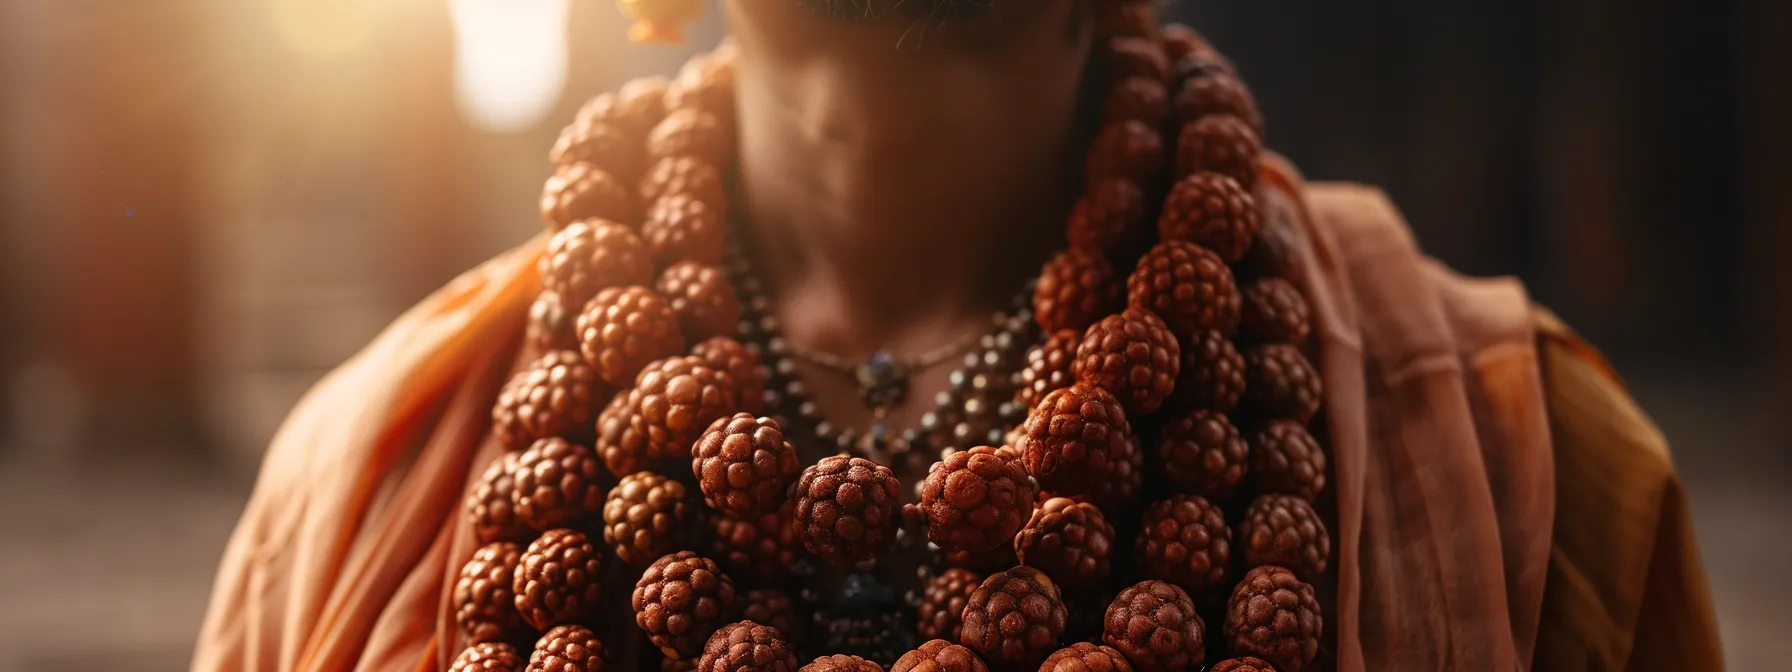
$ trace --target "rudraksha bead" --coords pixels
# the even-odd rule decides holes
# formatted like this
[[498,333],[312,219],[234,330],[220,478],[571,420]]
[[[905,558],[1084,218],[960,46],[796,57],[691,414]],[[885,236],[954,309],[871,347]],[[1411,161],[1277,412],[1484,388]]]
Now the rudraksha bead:
[[1094,588],[1108,575],[1114,542],[1114,531],[1097,505],[1063,498],[1045,500],[1035,511],[1030,521],[1015,538],[1014,543],[1018,557],[1023,564],[1039,569],[1069,588]]
[[1242,188],[1236,180],[1218,173],[1202,171],[1188,174],[1177,181],[1171,188],[1157,223],[1160,239],[1186,241],[1203,247],[1215,253],[1227,263],[1237,262],[1247,254],[1260,226],[1258,207],[1253,196]]
[[604,539],[622,562],[637,566],[645,565],[665,554],[676,550],[685,543],[694,514],[683,484],[651,472],[638,472],[623,477],[611,491],[603,506]]
[[1245,511],[1239,532],[1246,567],[1277,565],[1287,568],[1307,581],[1316,580],[1326,570],[1330,549],[1330,539],[1326,528],[1319,515],[1306,500],[1291,495],[1269,494],[1260,497]]
[[1255,487],[1261,492],[1291,494],[1312,501],[1323,491],[1326,484],[1327,458],[1324,450],[1302,423],[1290,420],[1273,420],[1251,435],[1251,479]]
[[1102,319],[1089,327],[1079,345],[1073,371],[1078,382],[1105,388],[1118,398],[1129,414],[1146,414],[1156,410],[1170,394],[1180,370],[1180,348],[1169,327],[1156,315],[1144,309],[1131,308]]
[[1161,185],[1167,161],[1167,156],[1163,137],[1157,129],[1138,121],[1126,120],[1108,125],[1096,135],[1089,148],[1085,168],[1085,177],[1090,185],[1111,179],[1126,179],[1145,186]]
[[705,643],[735,608],[736,592],[732,579],[722,573],[714,562],[687,550],[661,557],[648,567],[636,584],[630,600],[637,625],[668,658],[682,659],[694,656],[706,649]]
[[1284,344],[1263,344],[1244,350],[1247,383],[1242,402],[1242,407],[1259,419],[1289,419],[1304,423],[1311,419],[1322,405],[1323,387],[1319,374],[1296,346]]
[[1241,81],[1229,75],[1216,73],[1183,80],[1174,97],[1175,117],[1185,124],[1209,115],[1220,114],[1232,115],[1244,120],[1261,139],[1264,131],[1263,121],[1254,97]]
[[1200,669],[1205,657],[1205,627],[1189,595],[1174,584],[1156,580],[1148,580],[1125,589],[1112,601],[1105,614],[1103,643],[1120,651],[1138,672],[1177,672]]
[[1323,617],[1312,587],[1285,568],[1267,565],[1251,569],[1236,587],[1229,602],[1224,629],[1232,654],[1255,656],[1270,662],[1279,672],[1301,672],[1316,656],[1323,627]]
[[577,321],[577,329],[583,355],[605,382],[618,388],[625,388],[633,383],[638,372],[649,362],[684,352],[685,344],[678,317],[664,297],[642,285],[603,289],[584,307]]
[[978,447],[951,454],[933,465],[921,485],[919,502],[913,511],[927,523],[929,540],[948,552],[984,553],[1012,542],[1015,534],[1031,515],[1035,489],[1026,469],[1011,455],[998,455],[994,447]]
[[1240,338],[1247,341],[1262,343],[1281,343],[1299,345],[1305,342],[1311,330],[1311,316],[1309,307],[1303,295],[1290,281],[1281,278],[1269,277],[1248,282],[1241,288],[1242,300],[1242,315],[1240,325]]
[[637,221],[638,210],[633,194],[623,183],[609,173],[593,165],[582,163],[560,166],[545,183],[540,200],[540,210],[549,230],[557,231],[576,221],[598,219],[627,223]]
[[1240,297],[1229,267],[1217,254],[1196,244],[1178,240],[1164,240],[1142,257],[1127,282],[1129,308],[1149,311],[1162,319],[1176,337],[1186,343],[1202,331],[1212,329],[1229,335],[1236,330],[1240,311]]
[[1262,149],[1260,138],[1247,122],[1231,115],[1217,114],[1206,116],[1184,125],[1177,139],[1175,176],[1179,177],[1203,171],[1214,172],[1231,177],[1247,190],[1255,187],[1258,176],[1258,159]]
[[1224,501],[1244,480],[1248,471],[1250,456],[1249,445],[1223,413],[1205,410],[1196,410],[1175,416],[1161,429],[1157,452],[1166,478],[1180,490],[1202,496],[1211,501]]
[[542,438],[564,437],[580,440],[589,438],[596,404],[605,392],[596,372],[574,351],[554,351],[541,356],[516,373],[500,391],[492,413],[492,433],[506,450],[522,450]]
[[1049,393],[1031,410],[1020,429],[1019,450],[1028,472],[1038,479],[1040,488],[1060,495],[1087,495],[1109,480],[1127,450],[1131,427],[1120,399],[1103,387],[1082,382]]
[[1144,515],[1137,544],[1137,554],[1146,576],[1171,582],[1195,595],[1223,585],[1230,560],[1231,533],[1221,509],[1200,496],[1178,494],[1149,506]]
[[692,261],[676,262],[662,271],[655,284],[655,290],[669,301],[669,305],[678,316],[687,340],[696,341],[732,334],[741,317],[742,307],[725,273],[716,267]]
[[544,531],[571,524],[599,511],[604,501],[607,477],[596,454],[588,447],[555,437],[540,440],[518,456],[512,497],[517,519],[531,528]]
[[470,643],[508,641],[525,631],[526,626],[517,610],[512,582],[523,549],[513,542],[496,542],[479,548],[459,572],[452,597],[457,623]]
[[800,467],[796,451],[785,439],[782,429],[775,419],[757,418],[746,412],[717,419],[695,443],[692,449],[691,469],[710,508],[732,515],[744,517],[775,510],[786,501],[785,491],[799,473]]
[[602,555],[583,533],[568,529],[547,531],[521,554],[512,585],[515,605],[523,620],[538,631],[565,623],[583,620],[594,615],[599,607]]
[[1035,319],[1045,331],[1073,330],[1082,331],[1095,321],[1121,308],[1124,297],[1124,282],[1102,253],[1084,248],[1072,248],[1056,256],[1045,265],[1035,287],[1033,302]]
[[896,530],[900,483],[889,468],[861,458],[844,456],[831,456],[823,459],[803,472],[793,490],[796,503],[795,515],[800,539],[810,552],[834,564],[852,564],[873,559],[882,554],[894,540]]
[[708,265],[719,264],[724,257],[728,234],[721,207],[687,191],[664,194],[649,206],[641,226],[641,235],[660,267],[669,266],[680,261],[693,261]]
[[1067,241],[1071,248],[1100,250],[1109,255],[1124,255],[1142,249],[1150,233],[1148,220],[1151,210],[1142,188],[1131,180],[1117,178],[1094,182],[1073,208],[1066,229]]
[[970,597],[964,610],[960,641],[997,669],[1034,670],[1055,649],[1066,627],[1068,612],[1063,602],[1060,588],[1044,573],[1034,568],[1022,566],[990,576]]
[[927,584],[922,595],[922,600],[917,609],[917,634],[927,639],[959,640],[963,611],[971,595],[981,584],[984,577],[967,569],[959,568],[950,568],[933,577]]

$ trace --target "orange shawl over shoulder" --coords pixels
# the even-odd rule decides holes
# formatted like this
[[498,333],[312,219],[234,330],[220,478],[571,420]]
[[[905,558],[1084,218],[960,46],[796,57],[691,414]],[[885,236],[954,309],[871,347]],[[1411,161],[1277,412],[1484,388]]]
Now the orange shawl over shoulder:
[[[1335,479],[1331,489],[1336,577],[1326,625],[1326,654],[1340,670],[1721,670],[1716,629],[1681,490],[1662,437],[1634,405],[1598,354],[1529,301],[1517,281],[1462,279],[1422,256],[1396,210],[1372,188],[1304,184],[1288,165],[1272,158],[1264,168],[1264,197],[1297,220],[1306,289],[1314,307]],[[223,558],[193,670],[441,670],[460,646],[448,600],[456,572],[476,545],[458,510],[464,491],[499,449],[486,439],[490,405],[516,357],[525,308],[535,293],[540,238],[467,273],[414,308],[302,400],[267,452],[257,487]]]

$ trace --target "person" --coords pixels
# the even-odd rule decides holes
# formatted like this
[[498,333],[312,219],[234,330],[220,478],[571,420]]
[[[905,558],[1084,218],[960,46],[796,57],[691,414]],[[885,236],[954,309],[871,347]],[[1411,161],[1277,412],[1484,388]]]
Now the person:
[[[1201,602],[1194,652],[1266,658],[1279,669],[1721,669],[1710,600],[1667,445],[1599,354],[1509,279],[1466,279],[1425,258],[1388,199],[1369,186],[1310,183],[1260,144],[1268,130],[1228,61],[1189,28],[1155,26],[1149,4],[1118,0],[955,1],[724,0],[730,40],[671,79],[645,78],[590,102],[553,150],[558,167],[542,198],[549,233],[466,273],[414,308],[302,400],[271,445],[257,486],[223,559],[192,669],[505,669],[588,641],[614,667],[648,667],[677,661],[703,655],[703,643],[640,614],[647,561],[726,569],[744,600],[767,563],[794,601],[758,601],[760,618],[814,611],[809,636],[783,635],[806,656],[916,647],[911,602],[930,603],[947,564],[1012,578],[1006,522],[993,546],[949,515],[965,464],[1025,466],[1025,474],[977,471],[985,492],[1070,494],[1039,511],[1092,502],[1113,528],[1084,551],[1112,576],[1100,598],[1065,593],[1052,644],[1108,643],[1142,669],[1199,669],[1202,659],[1148,660],[1101,620],[1115,588],[1158,577]],[[706,477],[704,443],[738,421],[779,430],[804,467]],[[558,574],[552,606],[524,588],[525,567],[551,536],[559,549],[596,548],[590,580]],[[1307,601],[1280,605],[1294,634],[1252,632],[1246,594],[1258,578]],[[904,516],[852,508],[837,479],[853,479],[853,502],[886,485],[910,506]],[[891,548],[863,549],[817,520],[818,505],[846,518]],[[676,532],[711,519],[751,531],[748,548]],[[892,468],[834,477],[817,463],[838,451]],[[975,646],[974,608],[949,614],[955,636],[992,661],[1013,651]],[[1030,495],[1005,503],[980,498],[992,522],[1017,505],[1029,532],[1042,523]],[[759,519],[687,511],[731,506],[795,500]],[[482,631],[513,601],[531,627]],[[1271,513],[1319,522],[1289,529],[1254,520],[1272,495]],[[765,366],[731,367],[729,336]],[[568,617],[564,600],[599,594],[600,605]],[[1083,576],[1036,560],[1061,585]],[[553,477],[545,501],[523,484]],[[1295,540],[1263,545],[1264,525]],[[653,0],[635,0],[635,16],[654,18]],[[514,538],[518,518],[548,521]],[[711,630],[715,615],[677,612]],[[1052,434],[1074,419],[1075,442]],[[754,449],[781,455],[777,438]]]

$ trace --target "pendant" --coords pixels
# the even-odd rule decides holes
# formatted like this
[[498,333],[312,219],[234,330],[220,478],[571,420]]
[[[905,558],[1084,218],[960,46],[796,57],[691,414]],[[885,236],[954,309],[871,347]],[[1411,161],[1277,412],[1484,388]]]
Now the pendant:
[[856,377],[864,403],[873,408],[885,408],[899,404],[904,400],[908,391],[909,379],[909,369],[886,349],[880,349],[871,355],[867,362],[856,369]]

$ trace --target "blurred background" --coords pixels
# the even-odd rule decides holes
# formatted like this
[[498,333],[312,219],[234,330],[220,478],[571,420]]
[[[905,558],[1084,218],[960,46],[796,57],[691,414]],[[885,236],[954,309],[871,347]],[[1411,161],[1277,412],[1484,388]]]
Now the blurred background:
[[[263,445],[300,394],[406,307],[455,274],[539,231],[536,203],[551,141],[582,100],[640,73],[670,73],[689,51],[630,46],[611,4],[596,0],[4,0],[0,11],[0,529],[0,670],[185,669],[216,561],[250,485]],[[1391,190],[1429,251],[1467,273],[1521,275],[1534,294],[1603,346],[1673,442],[1688,485],[1733,669],[1774,669],[1792,655],[1784,630],[1792,586],[1782,569],[1792,562],[1792,425],[1792,175],[1792,4],[1778,0],[1531,0],[1491,3],[1182,0],[1169,11],[1204,31],[1241,66],[1271,123],[1270,142],[1313,178],[1370,181]],[[712,11],[692,44],[709,45],[721,32]]]

